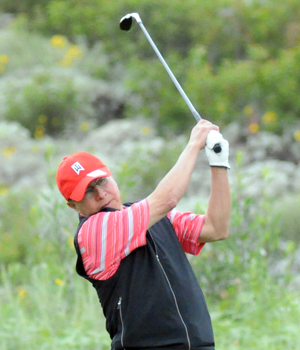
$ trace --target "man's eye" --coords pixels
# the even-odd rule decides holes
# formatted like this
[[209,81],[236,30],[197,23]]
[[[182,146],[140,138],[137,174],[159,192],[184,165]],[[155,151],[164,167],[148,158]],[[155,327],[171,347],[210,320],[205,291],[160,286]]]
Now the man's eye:
[[85,194],[92,193],[95,189],[96,185],[98,187],[105,183],[106,178],[100,178],[99,181],[98,179],[94,185],[87,188]]
[[93,192],[94,188],[95,187],[90,187],[88,188],[87,189],[85,193],[87,193],[85,194]]
[[97,181],[95,186],[102,186],[100,185],[104,182],[104,178],[102,178]]

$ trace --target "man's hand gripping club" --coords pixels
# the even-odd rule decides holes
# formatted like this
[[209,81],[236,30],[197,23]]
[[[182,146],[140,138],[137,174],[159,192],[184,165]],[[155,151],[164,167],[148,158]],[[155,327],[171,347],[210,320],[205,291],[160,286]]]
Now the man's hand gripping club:
[[[224,167],[230,169],[229,160],[228,162],[229,156],[229,145],[228,141],[223,138],[222,134],[215,130],[211,130],[208,134],[206,140],[205,152],[207,156],[209,163],[210,166],[215,167]],[[215,144],[220,144],[221,148],[221,152],[216,154],[213,148]]]
[[[212,241],[216,237],[210,232],[214,231],[214,215],[219,213],[218,205],[223,206],[223,193],[226,192],[224,197],[228,197],[228,191],[225,191],[227,178],[225,167],[229,169],[228,158],[228,144],[219,133],[219,128],[210,122],[202,119],[193,128],[187,145],[172,168],[160,182],[154,191],[148,196],[149,210],[150,211],[148,228],[157,222],[175,207],[186,191],[191,179],[192,174],[195,168],[199,151],[206,147],[211,147],[210,151],[214,153],[212,149],[215,143],[221,143],[222,151],[216,155],[216,159],[209,157],[209,162],[212,167],[212,193],[214,194],[211,198],[218,198],[218,203],[213,205],[214,208],[212,218],[208,215],[207,223],[213,222],[213,224],[209,226],[209,230],[205,230]],[[208,135],[213,132],[212,138]],[[202,234],[203,239],[206,234]]]

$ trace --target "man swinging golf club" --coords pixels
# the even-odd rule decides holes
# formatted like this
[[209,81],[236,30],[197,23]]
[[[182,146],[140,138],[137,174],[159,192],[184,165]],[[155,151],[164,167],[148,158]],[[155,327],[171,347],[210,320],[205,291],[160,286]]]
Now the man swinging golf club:
[[[59,166],[57,173],[57,184],[68,205],[80,214],[80,223],[75,238],[75,245],[78,257],[76,269],[78,273],[92,283],[96,290],[106,319],[106,327],[112,340],[112,349],[200,349],[211,350],[215,349],[211,322],[203,294],[185,254],[198,255],[205,243],[225,239],[228,234],[230,211],[230,193],[227,175],[228,161],[228,142],[216,133],[218,139],[210,140],[211,130],[219,131],[216,126],[205,120],[201,120],[193,129],[188,143],[174,166],[147,198],[132,204],[122,204],[118,187],[109,170],[99,159],[89,153],[79,152],[66,157]],[[205,215],[198,215],[188,212],[182,213],[176,210],[176,205],[185,193],[194,170],[198,153],[204,146],[211,169],[211,193]],[[210,148],[217,140],[221,145],[222,151],[217,154]],[[201,169],[198,169],[199,185],[201,187]]]
[[[188,143],[172,168],[146,198],[134,203],[122,203],[118,186],[109,169],[102,161],[90,153],[78,152],[64,158],[57,171],[57,184],[68,205],[79,213],[80,222],[74,240],[77,256],[76,269],[79,275],[91,282],[97,292],[106,320],[106,328],[112,340],[111,349],[147,349],[190,349],[215,350],[215,345],[210,317],[203,294],[185,253],[198,255],[206,243],[224,239],[228,237],[231,201],[227,171],[230,167],[228,162],[229,145],[219,132],[219,127],[202,118],[193,128]],[[176,206],[186,191],[195,168],[198,154],[204,148],[211,170],[211,190],[206,213],[202,215],[177,211]],[[196,169],[199,181],[201,187],[201,169]],[[214,150],[214,145],[218,145],[218,152]]]

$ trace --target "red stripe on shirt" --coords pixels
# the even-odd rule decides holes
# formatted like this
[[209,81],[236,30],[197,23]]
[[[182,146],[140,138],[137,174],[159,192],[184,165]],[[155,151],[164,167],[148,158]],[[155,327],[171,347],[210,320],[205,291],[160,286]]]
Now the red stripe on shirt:
[[120,211],[104,212],[100,212],[90,217],[82,226],[78,235],[78,242],[82,257],[85,270],[88,276],[98,280],[105,280],[112,276],[117,270],[122,259],[135,249],[146,244],[146,239],[147,227],[149,220],[149,207],[147,199],[146,199]]
[[205,243],[197,243],[204,223],[205,216],[203,215],[195,214],[191,212],[185,212],[183,213],[174,208],[167,216],[170,220],[172,224],[180,242],[185,252],[190,254],[197,255],[199,254]]

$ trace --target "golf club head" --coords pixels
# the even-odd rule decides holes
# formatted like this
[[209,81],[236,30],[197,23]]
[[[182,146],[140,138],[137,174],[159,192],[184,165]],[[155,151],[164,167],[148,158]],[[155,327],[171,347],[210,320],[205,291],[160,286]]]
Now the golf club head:
[[125,31],[129,31],[131,29],[132,23],[132,17],[128,15],[124,17],[123,17],[120,22],[120,29]]
[[125,31],[129,31],[131,29],[132,23],[132,18],[133,18],[138,22],[136,23],[141,23],[141,20],[138,14],[139,13],[130,13],[132,14],[128,14],[121,18],[120,23],[120,29]]

